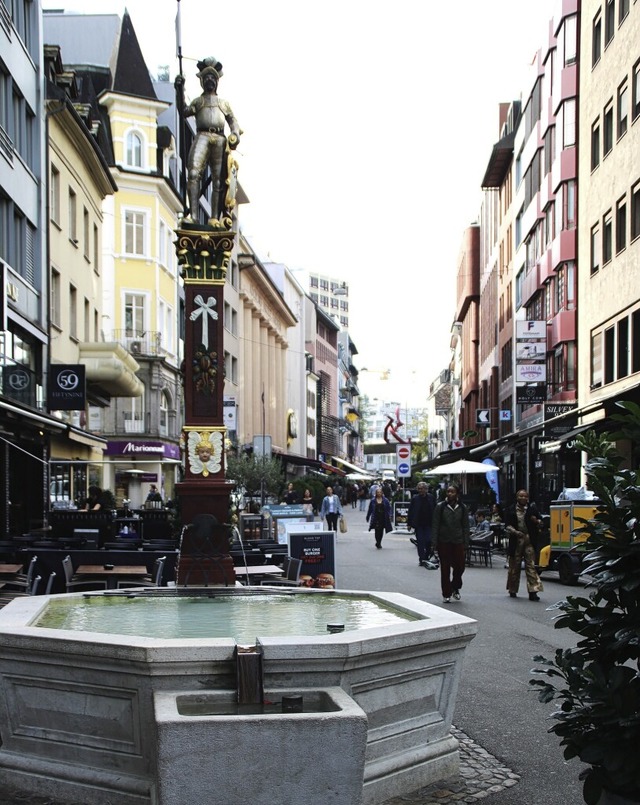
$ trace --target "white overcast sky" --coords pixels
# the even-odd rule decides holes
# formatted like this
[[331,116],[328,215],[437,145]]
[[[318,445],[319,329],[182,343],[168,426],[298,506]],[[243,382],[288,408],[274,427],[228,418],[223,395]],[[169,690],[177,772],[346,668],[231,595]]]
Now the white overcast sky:
[[[245,133],[239,148],[240,179],[251,203],[241,209],[241,226],[261,258],[342,278],[350,284],[350,334],[358,350],[356,366],[373,370],[359,375],[362,392],[411,404],[423,404],[428,385],[449,361],[449,330],[454,319],[456,266],[463,230],[477,218],[481,200],[480,183],[498,133],[498,104],[529,92],[531,58],[548,40],[549,21],[557,7],[557,0],[459,0],[455,3],[437,3],[432,0],[232,0],[181,0],[182,44],[188,96],[199,95],[195,61],[213,54],[225,67],[218,93],[229,101]],[[43,0],[43,7],[90,13],[120,13],[128,9],[150,71],[169,63],[174,78],[176,0]],[[391,368],[390,380],[380,382],[378,372]]]

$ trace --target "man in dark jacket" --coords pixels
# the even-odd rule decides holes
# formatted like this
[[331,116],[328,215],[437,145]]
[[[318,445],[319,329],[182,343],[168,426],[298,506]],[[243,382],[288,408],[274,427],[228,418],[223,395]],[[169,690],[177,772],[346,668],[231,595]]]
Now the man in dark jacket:
[[436,505],[433,516],[432,535],[433,550],[438,552],[440,564],[443,603],[450,603],[451,599],[460,600],[460,593],[465,566],[466,554],[469,545],[470,535],[469,515],[467,507],[459,499],[459,492],[457,487],[451,484],[446,489],[446,499]]
[[535,506],[529,503],[529,493],[523,489],[516,492],[516,503],[507,509],[505,516],[506,531],[509,536],[509,567],[507,579],[507,587],[510,597],[517,597],[521,573],[521,564],[524,559],[527,587],[530,601],[540,601],[538,594],[543,590],[543,586],[535,567],[535,549],[539,536],[539,529],[542,522]]
[[415,543],[417,548],[420,566],[435,568],[435,564],[429,561],[432,552],[431,543],[431,534],[434,504],[432,497],[425,482],[421,481],[416,485],[417,494],[413,496],[409,506],[407,521],[408,527],[415,530]]

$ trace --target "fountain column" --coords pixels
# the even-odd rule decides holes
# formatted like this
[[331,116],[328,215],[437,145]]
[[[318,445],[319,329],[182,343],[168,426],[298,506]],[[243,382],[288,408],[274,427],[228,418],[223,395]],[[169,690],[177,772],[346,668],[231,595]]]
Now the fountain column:
[[[238,165],[233,155],[242,133],[229,104],[217,95],[218,82],[222,74],[222,65],[212,56],[198,62],[198,75],[204,92],[189,104],[184,103],[182,92],[184,80],[181,74],[177,79],[178,105],[182,115],[182,131],[186,133],[185,118],[192,116],[195,120],[195,131],[189,155],[183,161],[187,168],[186,188],[189,206],[177,231],[176,250],[185,290],[185,351],[182,372],[184,395],[184,423],[183,428],[184,478],[176,487],[182,525],[192,524],[198,515],[213,515],[221,525],[229,521],[229,495],[232,488],[225,480],[225,453],[226,431],[223,418],[224,362],[224,287],[236,238],[234,216]],[[208,544],[232,563],[228,553],[228,538],[224,528],[216,529]],[[206,224],[200,221],[200,198],[209,188],[210,217]],[[185,540],[181,549],[180,566],[187,549]],[[179,566],[178,581],[187,571]]]

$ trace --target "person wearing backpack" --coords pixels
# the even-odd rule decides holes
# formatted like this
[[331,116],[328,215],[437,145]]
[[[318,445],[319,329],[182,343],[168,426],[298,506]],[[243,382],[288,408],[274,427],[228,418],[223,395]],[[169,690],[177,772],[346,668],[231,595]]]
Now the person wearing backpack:
[[450,603],[452,598],[456,601],[461,599],[462,578],[465,568],[466,554],[470,539],[469,513],[465,504],[460,501],[458,488],[450,483],[446,490],[446,499],[436,505],[433,516],[432,533],[432,548],[438,553],[440,564],[441,584],[443,603]]

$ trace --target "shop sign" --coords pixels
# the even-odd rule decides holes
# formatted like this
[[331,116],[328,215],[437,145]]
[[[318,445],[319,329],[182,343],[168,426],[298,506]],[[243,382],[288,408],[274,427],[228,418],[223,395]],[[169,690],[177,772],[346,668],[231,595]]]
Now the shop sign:
[[50,410],[65,410],[84,411],[86,404],[85,365],[72,365],[56,364],[49,366],[48,379],[48,406]]

